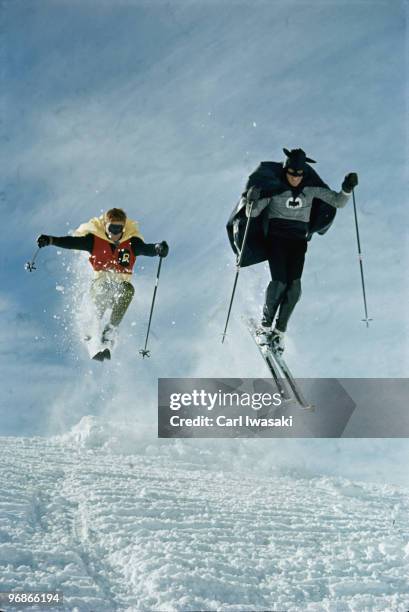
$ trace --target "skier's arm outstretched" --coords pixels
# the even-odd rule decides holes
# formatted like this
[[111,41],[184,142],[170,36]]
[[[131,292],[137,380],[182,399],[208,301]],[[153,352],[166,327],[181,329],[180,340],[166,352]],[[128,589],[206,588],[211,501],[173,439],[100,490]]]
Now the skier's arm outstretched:
[[[93,234],[89,233],[84,236],[75,237],[71,236],[56,237],[42,234],[37,238],[37,243],[40,248],[51,245],[61,248],[85,251],[92,253],[93,250],[94,238]],[[162,257],[166,257],[169,250],[168,244],[164,241],[160,243],[145,243],[140,237],[132,237],[130,240],[133,252],[136,256],[141,255],[153,257],[158,255]]]
[[347,203],[352,191],[358,184],[358,177],[356,173],[350,173],[346,175],[342,184],[342,188],[340,192],[337,192],[325,187],[318,187],[310,188],[313,196],[322,200],[336,208],[343,208]]
[[40,248],[52,245],[56,246],[60,248],[78,250],[87,251],[91,254],[93,247],[93,235],[90,233],[83,236],[76,237],[70,236],[56,237],[42,234],[37,238],[37,243]]
[[166,257],[168,253],[169,249],[167,244],[164,240],[160,243],[146,243],[139,237],[131,237],[131,245],[135,256],[141,255],[146,256],[152,257],[158,255],[162,257]]

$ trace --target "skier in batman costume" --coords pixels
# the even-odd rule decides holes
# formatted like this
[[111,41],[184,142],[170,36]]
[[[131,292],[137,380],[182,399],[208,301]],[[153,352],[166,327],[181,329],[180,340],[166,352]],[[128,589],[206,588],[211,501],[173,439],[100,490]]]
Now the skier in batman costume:
[[117,328],[124,316],[132,300],[135,289],[130,281],[137,255],[166,257],[169,249],[166,242],[151,244],[145,243],[136,222],[129,219],[124,211],[118,208],[112,208],[99,217],[94,218],[83,224],[74,232],[74,236],[57,237],[43,234],[38,237],[37,243],[40,248],[51,245],[66,249],[82,250],[90,253],[89,261],[94,271],[94,278],[92,282],[90,291],[98,319],[102,319],[107,310],[111,310],[110,317],[102,332],[101,342],[103,350],[95,355],[94,359],[101,360],[110,358],[110,350],[113,346]]
[[336,209],[344,207],[358,181],[357,173],[350,173],[345,176],[340,192],[335,192],[328,187],[310,165],[316,162],[308,157],[302,149],[284,150],[286,158],[284,162],[262,162],[250,176],[239,203],[232,212],[227,225],[228,234],[233,250],[239,255],[247,219],[251,215],[249,230],[241,265],[246,266],[265,261],[269,264],[271,279],[266,291],[261,324],[258,329],[259,343],[268,345],[280,354],[284,351],[284,337],[290,317],[301,295],[301,279],[308,242],[316,231],[321,234],[326,232],[334,220]]

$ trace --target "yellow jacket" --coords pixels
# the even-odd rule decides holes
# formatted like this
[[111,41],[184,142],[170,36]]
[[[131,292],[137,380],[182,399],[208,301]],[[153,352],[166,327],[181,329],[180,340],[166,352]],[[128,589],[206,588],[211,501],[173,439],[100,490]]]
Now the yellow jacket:
[[[114,241],[109,238],[106,233],[105,228],[107,221],[104,213],[99,217],[91,218],[89,221],[82,224],[74,231],[74,236],[84,236],[90,233],[114,244]],[[143,241],[143,237],[139,229],[139,226],[137,222],[127,218],[125,224],[123,236],[121,238],[121,242],[129,239],[132,237],[140,237]],[[99,271],[94,273],[96,278],[105,277],[117,281],[130,281],[130,275],[109,271]]]
[[[114,243],[106,234],[105,227],[107,220],[104,214],[99,217],[94,217],[87,222],[80,225],[74,232],[74,236],[84,236],[89,233],[90,233],[110,242]],[[139,237],[143,240],[143,236],[140,232],[138,223],[130,219],[127,219],[125,224],[124,231],[121,241],[127,240],[134,236]]]

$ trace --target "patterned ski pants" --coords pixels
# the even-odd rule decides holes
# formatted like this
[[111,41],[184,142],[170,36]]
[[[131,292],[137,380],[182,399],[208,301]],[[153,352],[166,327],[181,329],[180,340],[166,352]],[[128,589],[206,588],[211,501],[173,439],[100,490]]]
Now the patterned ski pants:
[[124,281],[114,281],[108,278],[100,277],[93,281],[91,287],[91,295],[96,308],[98,317],[102,318],[107,309],[112,309],[110,323],[114,326],[118,326],[125,314],[132,300],[135,291],[133,286],[130,282]]

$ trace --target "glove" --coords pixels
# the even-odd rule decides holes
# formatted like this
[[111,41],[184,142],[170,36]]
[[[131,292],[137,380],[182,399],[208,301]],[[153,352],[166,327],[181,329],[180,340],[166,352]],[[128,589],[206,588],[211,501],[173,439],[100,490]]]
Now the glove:
[[42,248],[51,244],[52,244],[52,240],[51,236],[41,234],[37,239],[37,244],[39,248]]
[[249,202],[255,202],[260,198],[261,190],[259,187],[253,186],[248,189],[246,197],[248,203]]
[[160,243],[155,244],[156,253],[161,257],[165,257],[167,256],[169,251],[169,247],[165,240]]
[[253,186],[252,185],[247,192],[246,197],[246,216],[249,217],[250,215],[250,211],[251,207],[255,205],[260,197],[261,193],[261,189],[259,187]]
[[342,184],[342,190],[347,193],[351,193],[354,188],[358,185],[358,177],[357,173],[350,173],[346,175]]

